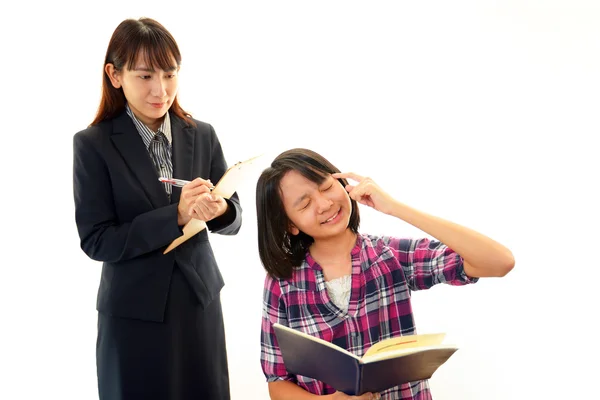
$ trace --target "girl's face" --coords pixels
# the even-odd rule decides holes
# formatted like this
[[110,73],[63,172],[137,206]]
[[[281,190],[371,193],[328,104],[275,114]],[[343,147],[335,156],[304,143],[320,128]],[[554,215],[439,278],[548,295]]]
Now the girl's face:
[[339,181],[330,175],[320,184],[311,181],[296,171],[292,170],[286,173],[281,180],[280,187],[283,202],[286,213],[292,223],[288,231],[295,236],[301,231],[317,240],[331,238],[344,233],[349,224],[352,208],[351,201],[345,189]]
[[[131,70],[124,68],[120,71],[116,71],[113,64],[107,64],[105,70],[115,88],[122,88],[130,108],[136,117],[150,128],[156,131],[162,122],[164,116],[172,104],[178,90],[178,74],[179,68],[175,67],[167,71],[161,70],[154,70],[148,67],[142,60],[138,60]],[[173,59],[172,65],[177,65],[175,59]]]

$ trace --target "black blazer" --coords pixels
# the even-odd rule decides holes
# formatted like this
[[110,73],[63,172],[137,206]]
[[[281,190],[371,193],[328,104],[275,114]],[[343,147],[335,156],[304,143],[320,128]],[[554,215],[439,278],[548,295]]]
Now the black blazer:
[[[97,310],[109,315],[153,321],[162,321],[173,267],[176,262],[193,289],[203,308],[218,295],[224,284],[211,248],[206,229],[163,256],[163,252],[170,242],[183,234],[177,223],[177,208],[182,188],[173,187],[170,202],[146,148],[130,117],[124,112],[118,116],[74,134],[74,183],[75,217],[82,250],[91,258],[103,262],[102,272],[97,301]],[[197,177],[208,178],[215,184],[228,168],[219,141],[211,125],[196,120],[197,127],[189,126],[174,114],[170,114],[172,129],[173,177],[190,180]],[[236,234],[241,226],[241,209],[238,196],[234,194],[228,201],[228,212],[206,224],[211,232],[229,235]]]

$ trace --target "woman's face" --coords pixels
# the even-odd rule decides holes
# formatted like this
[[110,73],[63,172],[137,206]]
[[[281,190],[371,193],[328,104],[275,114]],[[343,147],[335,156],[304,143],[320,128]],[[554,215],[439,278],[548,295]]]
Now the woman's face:
[[[116,71],[113,64],[107,64],[105,70],[115,88],[122,88],[129,106],[136,117],[150,128],[156,131],[162,122],[164,116],[172,104],[176,96],[178,89],[178,75],[179,67],[174,67],[169,70],[153,70],[146,65],[142,57],[139,57],[132,69],[124,68],[120,71]],[[177,65],[175,59],[173,59],[172,65]]]

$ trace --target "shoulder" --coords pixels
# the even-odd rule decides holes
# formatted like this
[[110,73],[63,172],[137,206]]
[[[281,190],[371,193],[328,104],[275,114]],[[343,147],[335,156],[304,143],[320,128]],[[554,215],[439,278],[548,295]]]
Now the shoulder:
[[190,119],[195,123],[191,124],[175,115],[171,114],[171,123],[174,132],[191,132],[195,138],[197,145],[204,148],[213,149],[218,148],[220,144],[218,137],[213,127],[210,123],[193,118]]
[[426,238],[405,238],[391,236],[381,235],[380,236],[368,234],[359,234],[363,242],[363,248],[372,249],[380,251],[390,250],[404,252],[413,252],[416,248],[426,246],[435,246],[439,245],[439,241],[433,241]]
[[290,285],[293,284],[294,279],[293,277],[289,279],[275,277],[267,273],[265,277],[264,286],[264,290],[270,292],[279,296],[283,295],[284,292],[286,292]]
[[88,127],[75,133],[74,138],[75,141],[83,141],[81,140],[90,141],[96,141],[101,140],[106,138],[108,133],[112,130],[112,120],[106,120],[94,125]]
[[270,289],[273,287],[279,287],[280,285],[279,283],[280,281],[281,280],[272,276],[268,273],[266,273],[264,281],[264,288],[266,289]]
[[210,123],[192,118],[192,119],[196,125],[196,129],[197,129],[203,132],[210,132],[214,134],[214,129],[212,125]]
[[406,261],[423,240],[419,239],[403,238],[381,235],[359,234],[359,246],[364,259],[368,260],[368,264],[374,264],[380,261],[388,262],[386,260]]
[[282,296],[282,280],[274,277],[267,273],[265,277],[264,283],[263,298],[265,304],[277,304]]
[[200,133],[211,135],[215,135],[215,131],[213,127],[210,123],[202,121],[192,118],[195,124],[195,126],[189,126],[194,129],[195,129]]
[[279,278],[273,277],[267,274],[265,281],[264,289],[279,296],[286,296],[297,291],[318,291],[316,274],[314,269],[304,260],[300,266],[294,268],[290,278]]
[[367,253],[373,256],[377,256],[389,249],[391,243],[397,239],[386,236],[381,236],[363,233],[359,233],[357,239],[357,245],[363,253]]
[[204,135],[210,137],[216,137],[215,129],[213,127],[210,123],[206,122],[190,117],[190,118],[194,123],[193,125],[173,114],[169,114],[173,125],[174,124],[179,125],[184,128],[194,130],[197,134]]
[[97,149],[94,151],[101,151],[100,149],[106,148],[109,143],[112,130],[112,120],[108,120],[86,128],[77,132],[73,135],[73,143],[74,151],[78,153],[83,151],[87,152],[93,149]]

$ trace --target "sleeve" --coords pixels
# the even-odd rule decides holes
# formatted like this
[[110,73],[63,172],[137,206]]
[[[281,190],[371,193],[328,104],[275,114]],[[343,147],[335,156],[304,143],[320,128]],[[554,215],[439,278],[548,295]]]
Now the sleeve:
[[263,305],[261,336],[261,365],[267,382],[271,382],[283,380],[290,381],[297,383],[296,376],[287,373],[273,327],[275,322],[288,326],[287,317],[286,306],[282,296],[281,289],[279,281],[267,275],[264,286]]
[[425,238],[419,239],[401,239],[384,236],[383,241],[390,249],[402,267],[410,289],[414,291],[428,289],[437,284],[442,283],[456,286],[465,285],[477,282],[479,278],[471,278],[464,272],[464,261],[462,257],[440,241]]
[[[207,227],[211,232],[224,235],[236,235],[241,227],[242,217],[242,209],[240,203],[238,194],[234,193],[230,199],[225,199],[228,204],[228,209],[224,214],[212,220],[207,222]],[[227,165],[221,145],[212,125],[208,125],[210,126],[212,149],[210,180],[214,183],[218,182],[227,170]]]
[[111,181],[105,161],[91,140],[80,132],[74,136],[73,163],[73,184],[75,207],[75,217],[82,250],[93,260],[108,262],[118,262],[138,257],[167,245],[182,234],[182,230],[177,224],[177,204],[159,208],[136,216],[131,222],[119,223],[114,204]]

